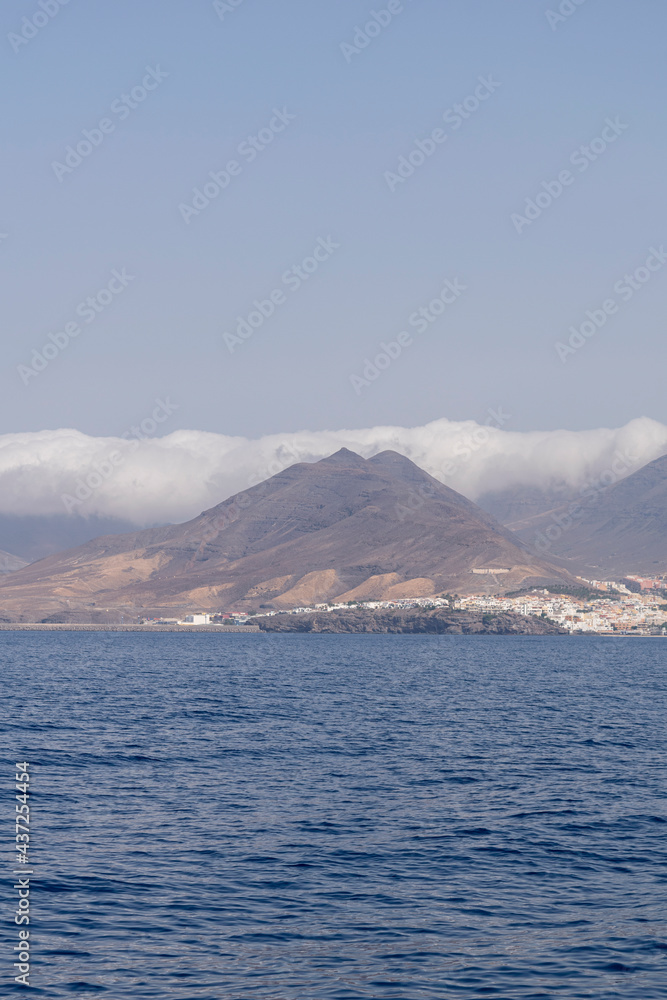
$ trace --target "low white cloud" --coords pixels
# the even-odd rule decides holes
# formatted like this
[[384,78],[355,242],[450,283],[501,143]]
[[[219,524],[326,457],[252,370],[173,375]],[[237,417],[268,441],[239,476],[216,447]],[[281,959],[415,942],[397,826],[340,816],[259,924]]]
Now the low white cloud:
[[[389,448],[405,455],[441,481],[474,500],[489,492],[511,488],[578,489],[610,469],[618,454],[625,455],[628,473],[667,452],[667,426],[647,418],[636,419],[621,428],[574,431],[514,432],[469,421],[459,422],[442,419],[418,428],[383,426],[366,429],[277,434],[254,440],[198,431],[179,430],[164,437],[132,441],[115,438],[96,438],[68,429],[0,436],[0,513],[19,515],[64,514],[69,508],[73,515],[117,517],[141,526],[158,522],[181,522],[299,461],[313,462],[345,446],[367,458]],[[76,497],[77,488],[84,501],[67,506],[62,497]]]

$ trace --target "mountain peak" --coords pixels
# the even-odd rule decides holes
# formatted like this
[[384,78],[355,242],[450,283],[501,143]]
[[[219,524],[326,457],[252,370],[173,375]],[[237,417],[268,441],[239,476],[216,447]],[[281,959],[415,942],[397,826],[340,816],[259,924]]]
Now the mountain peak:
[[369,460],[343,447],[320,462],[296,464],[184,524],[103,538],[18,571],[0,582],[1,608],[19,612],[70,613],[69,601],[87,606],[98,593],[106,608],[167,611],[191,607],[255,609],[258,604],[289,608],[327,601],[385,599],[484,589],[490,592],[522,586],[526,581],[551,580],[563,573],[527,552],[517,539],[467,499],[437,481],[405,457],[389,449]]
[[366,460],[357,453],[346,448],[342,447],[336,452],[318,461],[315,465],[343,465],[348,466],[353,465],[362,468],[366,465]]
[[381,469],[392,476],[412,481],[418,478],[424,478],[428,475],[411,460],[405,456],[393,450],[386,450],[377,454],[368,460],[368,464],[372,466],[376,469]]

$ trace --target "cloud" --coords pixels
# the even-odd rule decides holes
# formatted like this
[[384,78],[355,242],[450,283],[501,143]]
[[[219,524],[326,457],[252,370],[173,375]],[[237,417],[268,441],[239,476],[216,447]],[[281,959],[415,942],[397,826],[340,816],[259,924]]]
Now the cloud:
[[630,473],[667,451],[667,426],[648,418],[637,418],[621,428],[578,431],[513,432],[469,421],[457,422],[441,419],[417,428],[382,426],[366,429],[276,434],[253,440],[199,431],[179,430],[164,437],[129,440],[118,438],[96,438],[68,429],[0,436],[0,514],[27,515],[64,514],[68,509],[73,515],[115,517],[138,525],[183,521],[299,461],[313,462],[345,446],[368,458],[388,448],[400,452],[443,482],[474,500],[489,492],[513,488],[578,489],[609,469],[620,451]]

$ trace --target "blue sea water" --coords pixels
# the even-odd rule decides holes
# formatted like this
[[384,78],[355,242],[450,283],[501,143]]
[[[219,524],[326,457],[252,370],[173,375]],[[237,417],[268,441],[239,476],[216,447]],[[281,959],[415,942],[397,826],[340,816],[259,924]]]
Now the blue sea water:
[[[570,998],[660,1000],[667,994],[667,933],[665,928],[667,643],[660,639],[551,637],[139,635],[128,633],[2,633],[0,639],[5,817],[13,813],[14,761],[31,762],[31,931],[33,995],[57,998],[182,998],[186,1000],[416,1000],[420,998]],[[15,927],[5,925],[3,996],[26,991],[11,981]],[[11,819],[2,823],[9,871],[13,866]],[[5,884],[13,914],[12,875]]]

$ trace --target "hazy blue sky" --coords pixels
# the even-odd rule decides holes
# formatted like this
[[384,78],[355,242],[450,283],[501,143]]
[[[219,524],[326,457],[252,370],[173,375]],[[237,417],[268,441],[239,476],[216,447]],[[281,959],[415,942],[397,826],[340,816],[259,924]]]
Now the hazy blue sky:
[[[0,217],[4,344],[0,374],[2,432],[73,427],[90,434],[118,434],[153,411],[156,396],[179,405],[164,432],[183,427],[250,436],[289,430],[421,424],[439,417],[482,420],[491,405],[512,414],[511,430],[617,426],[640,414],[667,421],[664,383],[667,264],[657,255],[630,291],[622,281],[666,241],[665,196],[667,157],[664,0],[424,0],[273,0],[165,0],[71,0],[55,13],[56,1],[5,0],[0,13],[1,81],[5,100]],[[403,330],[413,339],[378,377],[354,388],[350,378]],[[274,314],[231,353],[223,337],[277,288]],[[232,159],[239,164],[226,189],[196,216],[180,208]],[[446,278],[466,288],[423,333],[408,317],[439,295]],[[528,226],[510,219],[565,169],[571,180]],[[403,184],[387,176],[439,127],[444,139]],[[33,353],[75,321],[81,331],[33,376],[18,366],[35,364]],[[585,321],[589,309],[605,324],[561,361],[554,347]],[[338,246],[300,286],[284,273],[332,239]],[[68,173],[56,166],[103,118],[109,131],[91,134],[100,143]],[[243,142],[271,124],[281,130],[254,158]],[[92,323],[83,302],[110,283],[115,291]],[[372,21],[379,23],[366,47],[352,51],[356,28]],[[466,120],[448,111],[477,90],[484,100],[469,99]],[[589,156],[572,153],[604,134]],[[547,10],[574,12],[550,25]],[[111,274],[133,275],[126,287]]]

